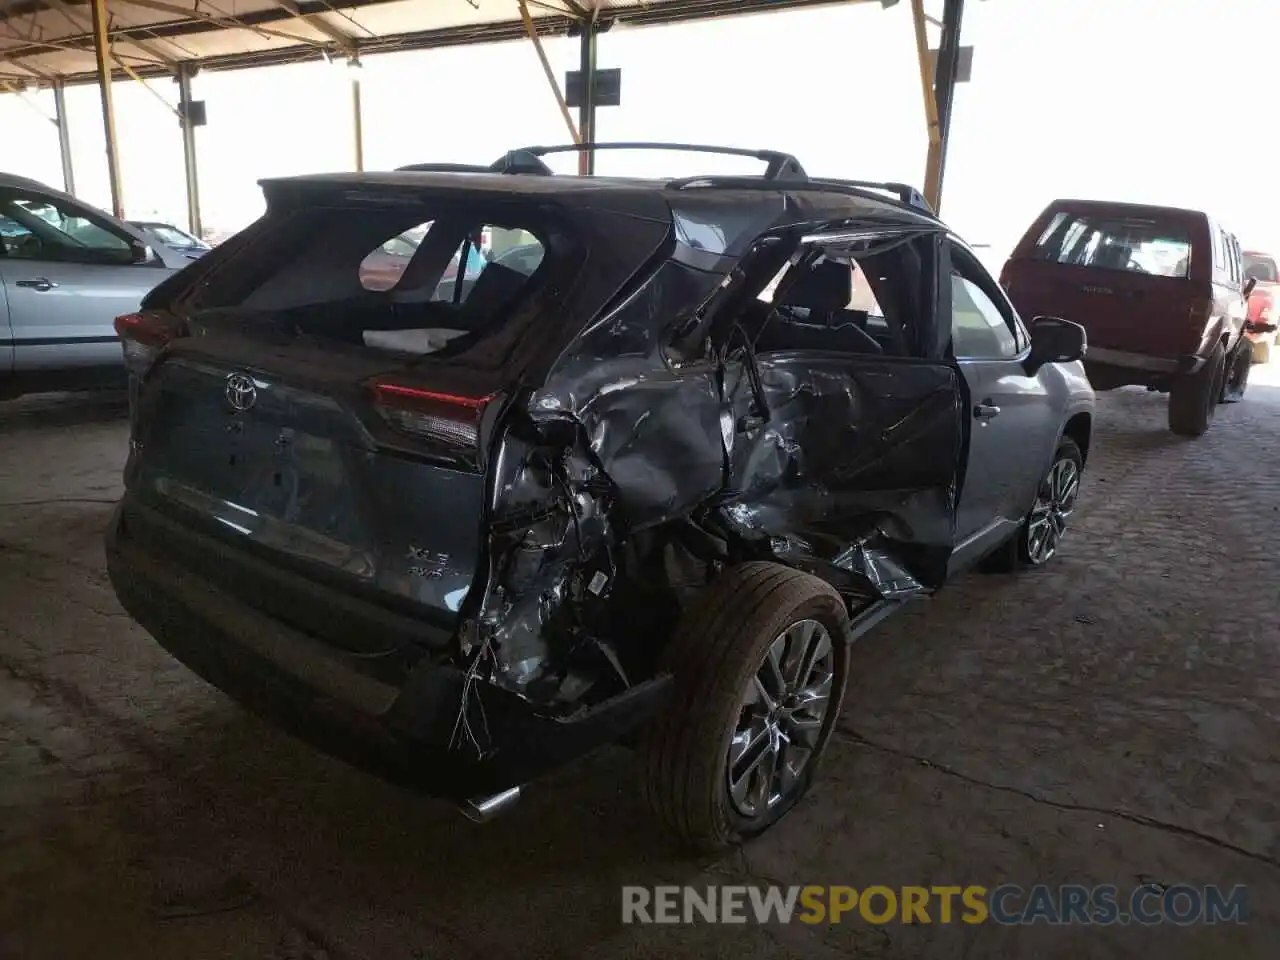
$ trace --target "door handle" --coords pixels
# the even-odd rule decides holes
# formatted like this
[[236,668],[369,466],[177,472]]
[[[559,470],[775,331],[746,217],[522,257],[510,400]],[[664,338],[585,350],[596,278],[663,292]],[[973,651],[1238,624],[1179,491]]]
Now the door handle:
[[40,277],[32,279],[16,281],[15,285],[19,287],[31,288],[41,292],[45,292],[58,286],[58,284],[46,278]]
[[981,421],[987,421],[999,415],[1001,408],[988,402],[976,403],[973,409],[974,418]]

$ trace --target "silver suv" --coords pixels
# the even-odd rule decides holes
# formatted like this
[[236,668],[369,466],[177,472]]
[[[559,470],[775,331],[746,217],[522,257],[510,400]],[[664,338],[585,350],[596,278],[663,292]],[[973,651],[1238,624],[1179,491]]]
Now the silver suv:
[[137,309],[144,295],[167,276],[192,261],[137,229],[62,192],[28,179],[0,173],[0,399],[42,389],[68,389],[126,382],[118,338],[112,325],[115,316]]

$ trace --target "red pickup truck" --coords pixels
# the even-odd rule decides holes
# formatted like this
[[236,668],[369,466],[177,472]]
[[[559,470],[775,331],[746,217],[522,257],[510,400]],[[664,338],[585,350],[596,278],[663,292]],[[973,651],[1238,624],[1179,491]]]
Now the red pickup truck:
[[1253,362],[1267,363],[1277,339],[1276,327],[1280,314],[1280,273],[1276,259],[1270,254],[1252,251],[1243,251],[1243,257],[1246,276],[1253,278],[1256,282],[1248,301],[1246,334],[1252,343]]

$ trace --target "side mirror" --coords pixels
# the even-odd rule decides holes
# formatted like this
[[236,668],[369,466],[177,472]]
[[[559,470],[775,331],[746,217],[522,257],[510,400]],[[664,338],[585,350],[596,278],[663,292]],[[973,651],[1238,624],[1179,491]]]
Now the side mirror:
[[1246,300],[1250,296],[1257,284],[1257,278],[1254,276],[1250,276],[1246,281],[1243,290],[1243,295]]
[[147,264],[153,262],[156,256],[151,247],[139,241],[134,241],[130,243],[131,255],[131,262],[134,264]]
[[1031,344],[1029,363],[1036,368],[1051,363],[1065,363],[1084,359],[1087,349],[1087,337],[1085,329],[1079,324],[1059,318],[1041,316],[1033,319],[1030,330]]

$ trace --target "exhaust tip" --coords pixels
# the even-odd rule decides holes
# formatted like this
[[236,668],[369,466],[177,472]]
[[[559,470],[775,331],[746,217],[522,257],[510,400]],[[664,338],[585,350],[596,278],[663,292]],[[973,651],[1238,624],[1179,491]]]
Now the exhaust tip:
[[461,804],[460,808],[462,813],[470,820],[477,823],[484,823],[488,822],[513,805],[521,798],[521,787],[517,786],[489,796],[469,799]]

